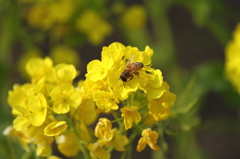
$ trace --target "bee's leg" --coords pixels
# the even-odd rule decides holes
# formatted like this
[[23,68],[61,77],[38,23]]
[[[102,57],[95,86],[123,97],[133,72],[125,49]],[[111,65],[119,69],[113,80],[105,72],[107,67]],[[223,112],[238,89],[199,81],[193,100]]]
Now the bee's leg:
[[134,72],[134,73],[139,79],[139,72]]
[[129,81],[133,79],[133,75],[131,75],[129,79]]

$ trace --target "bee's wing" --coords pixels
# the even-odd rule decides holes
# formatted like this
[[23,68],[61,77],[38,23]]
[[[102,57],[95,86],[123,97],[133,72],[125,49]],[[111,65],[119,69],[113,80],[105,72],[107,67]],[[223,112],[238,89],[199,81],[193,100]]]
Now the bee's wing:
[[134,59],[134,55],[132,53],[127,60],[127,63],[132,63]]

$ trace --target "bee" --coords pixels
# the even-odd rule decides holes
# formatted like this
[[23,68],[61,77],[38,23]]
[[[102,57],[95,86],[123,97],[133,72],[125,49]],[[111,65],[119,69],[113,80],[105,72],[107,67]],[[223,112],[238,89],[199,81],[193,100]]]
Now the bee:
[[132,62],[134,57],[132,54],[128,60],[127,59],[127,64],[125,68],[120,76],[120,79],[124,82],[125,82],[129,81],[133,79],[133,75],[135,75],[139,77],[139,73],[138,71],[144,67],[143,63],[139,62]]

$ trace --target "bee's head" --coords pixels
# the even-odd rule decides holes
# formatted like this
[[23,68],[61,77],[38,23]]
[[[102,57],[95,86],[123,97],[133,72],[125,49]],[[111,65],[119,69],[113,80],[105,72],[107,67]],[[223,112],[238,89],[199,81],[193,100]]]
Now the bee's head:
[[123,76],[121,74],[120,78],[123,82],[127,82],[127,79]]

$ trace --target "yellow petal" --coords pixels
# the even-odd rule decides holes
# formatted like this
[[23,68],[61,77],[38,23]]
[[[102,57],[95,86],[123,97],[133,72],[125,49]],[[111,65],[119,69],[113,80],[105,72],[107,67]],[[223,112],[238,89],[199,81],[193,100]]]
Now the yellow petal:
[[49,136],[57,136],[61,134],[62,132],[66,130],[68,126],[65,121],[55,121],[49,124],[49,125],[45,127],[44,131],[44,135]]

